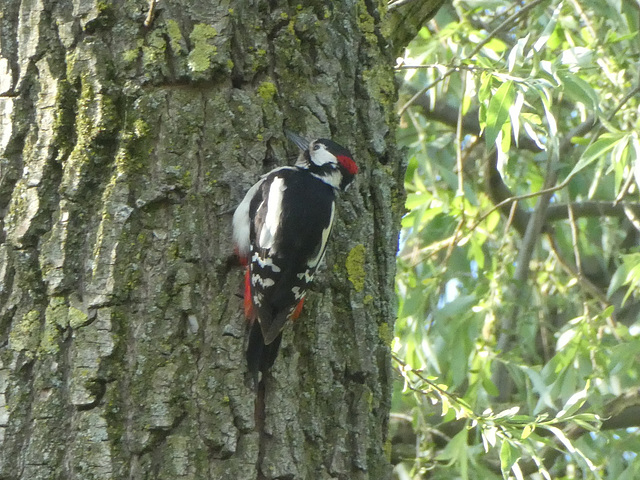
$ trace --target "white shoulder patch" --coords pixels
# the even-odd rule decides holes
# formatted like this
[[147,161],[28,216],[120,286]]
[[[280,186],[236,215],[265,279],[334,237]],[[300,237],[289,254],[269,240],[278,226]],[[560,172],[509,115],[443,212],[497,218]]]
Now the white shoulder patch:
[[282,170],[294,170],[294,168],[289,166],[285,166],[276,168],[265,174],[250,188],[234,213],[232,222],[233,232],[233,239],[239,255],[243,257],[248,255],[251,249],[250,240],[251,221],[250,216],[250,205],[252,200],[261,186],[269,175]]
[[270,248],[272,247],[281,222],[283,194],[286,189],[283,178],[276,176],[273,180],[270,186],[267,201],[267,209],[264,224],[260,233],[259,244],[261,248]]

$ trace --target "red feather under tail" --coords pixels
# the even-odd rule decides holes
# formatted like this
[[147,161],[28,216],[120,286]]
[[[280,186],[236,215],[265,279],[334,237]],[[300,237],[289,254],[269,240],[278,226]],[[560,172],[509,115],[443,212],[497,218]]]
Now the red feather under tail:
[[304,303],[305,298],[302,298],[298,303],[293,311],[289,316],[289,319],[293,321],[297,319],[300,315],[302,311]]
[[255,318],[255,312],[254,305],[252,300],[251,287],[251,277],[250,268],[251,267],[247,266],[245,277],[244,300],[244,309],[245,315],[248,320],[252,322]]

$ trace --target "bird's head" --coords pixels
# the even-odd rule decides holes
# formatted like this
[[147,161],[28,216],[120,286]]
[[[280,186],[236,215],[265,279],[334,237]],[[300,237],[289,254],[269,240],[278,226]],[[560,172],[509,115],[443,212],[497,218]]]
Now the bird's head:
[[308,169],[311,173],[332,186],[344,190],[353,180],[355,175],[359,170],[350,152],[344,147],[331,140],[322,138],[316,140],[310,141],[290,131],[286,131],[286,136],[302,150],[296,163],[297,167]]

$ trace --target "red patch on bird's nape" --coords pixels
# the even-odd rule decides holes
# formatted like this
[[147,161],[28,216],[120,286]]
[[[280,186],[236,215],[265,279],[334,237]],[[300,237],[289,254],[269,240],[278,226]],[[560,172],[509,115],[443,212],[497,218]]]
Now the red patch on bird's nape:
[[338,155],[337,158],[340,163],[351,175],[355,175],[358,171],[358,167],[352,158],[349,157],[344,155]]
[[251,267],[247,266],[245,276],[244,301],[244,310],[246,318],[252,322],[255,318],[255,312],[251,292],[251,279],[250,268]]
[[292,313],[289,315],[289,319],[293,321],[297,319],[300,315],[302,311],[304,303],[305,298],[302,298],[296,306]]

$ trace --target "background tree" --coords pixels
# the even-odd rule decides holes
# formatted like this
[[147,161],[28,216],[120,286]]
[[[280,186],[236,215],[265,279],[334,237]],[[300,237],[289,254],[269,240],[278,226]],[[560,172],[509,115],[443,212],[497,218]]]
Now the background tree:
[[[385,479],[391,474],[385,447],[392,381],[389,346],[395,313],[394,275],[397,237],[404,201],[404,167],[395,146],[394,34],[398,50],[442,1],[412,2],[387,13],[385,1],[322,2],[162,0],[93,1],[3,0],[0,18],[0,207],[0,478],[13,480],[142,478]],[[238,293],[243,273],[234,264],[230,228],[231,213],[250,185],[265,171],[293,160],[296,148],[284,141],[284,126],[308,136],[330,136],[352,150],[361,169],[356,185],[341,201],[338,224],[327,254],[327,265],[307,303],[305,317],[285,333],[281,354],[267,386],[264,427],[255,431],[254,392],[244,386],[243,321]]]
[[399,478],[636,478],[640,475],[639,312],[640,257],[638,245],[640,227],[638,114],[640,86],[638,74],[640,3],[634,0],[506,1],[456,1],[418,34],[398,68],[403,83],[401,142],[408,146],[409,164],[406,180],[410,213],[403,219],[398,282],[401,304],[395,348],[407,395],[397,394],[395,408],[400,425],[412,420],[414,429],[400,428],[395,440],[410,438],[410,450],[395,450],[399,458],[410,459],[396,469]]

